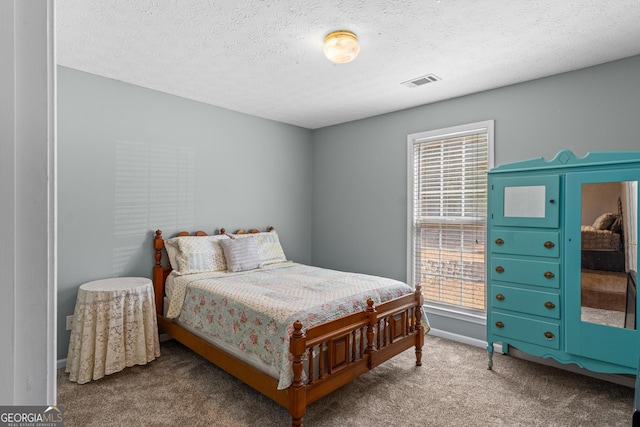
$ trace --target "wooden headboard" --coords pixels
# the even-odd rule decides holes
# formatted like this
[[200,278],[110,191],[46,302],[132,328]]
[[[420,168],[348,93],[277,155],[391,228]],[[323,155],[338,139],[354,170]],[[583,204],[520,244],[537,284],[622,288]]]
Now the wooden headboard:
[[[156,230],[153,243],[155,263],[153,270],[153,274],[152,279],[154,288],[156,309],[157,314],[163,315],[163,304],[165,283],[168,276],[172,272],[172,267],[167,256],[164,241],[161,230]],[[184,231],[175,235],[174,237],[185,236],[209,236],[205,231],[198,231],[191,233]],[[241,229],[232,234],[255,234],[261,231],[257,229]],[[221,227],[219,234],[223,235],[227,233],[225,229]],[[266,231],[272,231],[275,227],[269,226]],[[163,257],[167,259],[163,265]]]

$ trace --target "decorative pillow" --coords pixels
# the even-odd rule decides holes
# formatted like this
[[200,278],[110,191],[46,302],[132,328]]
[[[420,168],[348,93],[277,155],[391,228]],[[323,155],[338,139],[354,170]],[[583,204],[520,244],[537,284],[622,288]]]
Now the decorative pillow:
[[597,230],[608,230],[616,219],[617,215],[610,213],[604,213],[597,218],[593,224],[593,227]]
[[242,239],[228,239],[220,241],[220,244],[224,252],[227,266],[227,271],[232,272],[237,272],[255,269],[260,266],[257,244],[255,239],[244,238]]
[[235,235],[236,238],[247,238],[247,237],[255,239],[257,245],[259,258],[261,267],[267,265],[287,261],[286,257],[280,243],[278,235],[275,230],[268,232],[264,232],[242,235]]
[[[172,266],[178,275],[182,275],[214,271],[222,271],[226,270],[226,263],[223,251],[219,242],[222,240],[229,240],[228,236],[220,235],[215,236],[182,236],[166,240],[165,245]],[[172,254],[173,251],[174,261],[171,260]]]

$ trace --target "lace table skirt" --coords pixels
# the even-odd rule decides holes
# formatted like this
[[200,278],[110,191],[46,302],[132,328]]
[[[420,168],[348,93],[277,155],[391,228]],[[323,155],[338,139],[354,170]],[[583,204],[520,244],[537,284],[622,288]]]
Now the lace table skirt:
[[70,380],[82,384],[122,370],[126,367],[145,364],[160,356],[160,352],[154,296],[152,283],[148,278],[125,277],[94,281],[81,285],[78,292],[68,352],[66,371]]

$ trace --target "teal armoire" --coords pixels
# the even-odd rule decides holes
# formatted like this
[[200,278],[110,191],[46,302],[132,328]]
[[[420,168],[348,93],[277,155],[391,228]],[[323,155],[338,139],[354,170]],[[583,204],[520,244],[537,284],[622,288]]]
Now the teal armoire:
[[592,152],[581,158],[565,150],[549,161],[541,158],[500,165],[489,172],[489,187],[487,245],[487,337],[490,369],[493,364],[494,343],[502,343],[502,352],[507,352],[510,346],[529,354],[603,373],[637,374],[640,352],[640,332],[636,323],[637,218],[638,182],[640,178],[640,151]]

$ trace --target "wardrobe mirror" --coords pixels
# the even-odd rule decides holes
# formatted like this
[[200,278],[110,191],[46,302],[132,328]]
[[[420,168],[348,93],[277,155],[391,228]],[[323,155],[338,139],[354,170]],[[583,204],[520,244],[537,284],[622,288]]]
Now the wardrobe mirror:
[[600,324],[619,328],[636,329],[636,282],[637,260],[637,181],[623,181],[582,184],[581,229],[581,321]]

